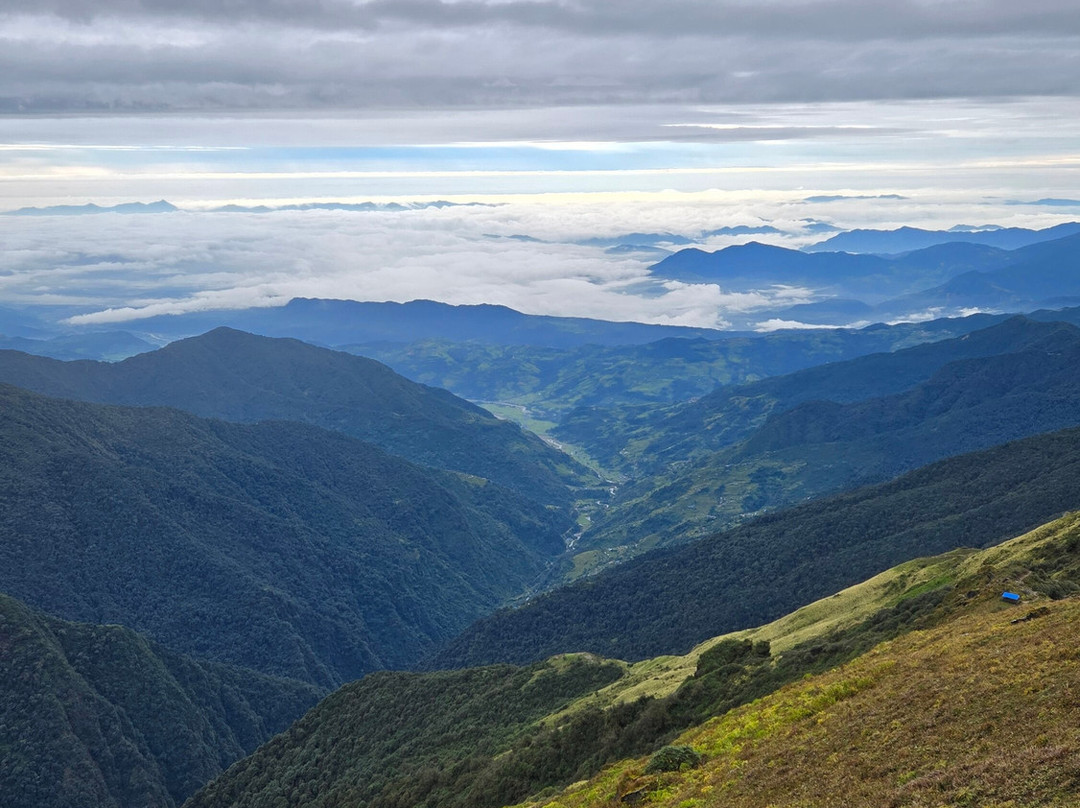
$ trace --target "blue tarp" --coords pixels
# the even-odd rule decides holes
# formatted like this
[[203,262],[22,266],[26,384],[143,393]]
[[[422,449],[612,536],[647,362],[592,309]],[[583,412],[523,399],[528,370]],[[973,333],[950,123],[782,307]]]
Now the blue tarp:
[[1020,595],[1015,593],[1006,591],[1002,595],[1002,599],[1011,602],[1016,603],[1020,601]]

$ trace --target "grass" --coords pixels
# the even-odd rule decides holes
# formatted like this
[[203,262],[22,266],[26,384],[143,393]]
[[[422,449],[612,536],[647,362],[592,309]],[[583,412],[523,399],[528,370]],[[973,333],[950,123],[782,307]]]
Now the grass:
[[[566,808],[617,805],[626,794],[641,790],[646,803],[681,808],[701,806],[953,805],[1048,806],[1080,804],[1080,701],[1067,694],[1080,691],[1080,598],[1051,603],[1032,585],[1077,569],[1080,540],[1080,514],[1072,514],[988,550],[965,549],[905,563],[762,627],[712,638],[684,656],[664,656],[630,665],[620,679],[544,720],[556,725],[579,710],[671,694],[695,672],[700,654],[726,638],[768,640],[774,653],[832,635],[920,594],[953,586],[942,624],[931,630],[917,631],[882,645],[840,669],[800,682],[687,732],[674,743],[692,745],[710,761],[699,771],[645,777],[646,758],[613,764],[595,778],[573,786],[552,800],[529,803],[530,808]],[[1069,699],[1074,716],[1062,722],[1052,713],[1053,698]],[[1025,603],[1018,608],[999,600],[1005,587],[1022,593]],[[1017,739],[1035,739],[1013,754]],[[979,742],[966,748],[966,737]]]
[[[988,551],[958,550],[941,556],[908,562],[824,599],[819,600],[764,626],[717,636],[701,643],[684,656],[664,656],[639,662],[629,666],[627,675],[598,692],[569,706],[562,714],[568,714],[588,706],[606,706],[633,701],[642,696],[663,697],[672,694],[682,682],[694,674],[700,654],[726,639],[767,640],[774,652],[782,652],[797,645],[827,636],[831,633],[857,624],[879,611],[927,589],[929,583],[937,587],[947,578],[955,576],[960,565],[971,556],[980,557]],[[576,559],[592,553],[581,553]]]
[[535,806],[574,808],[615,805],[628,793],[642,792],[647,805],[663,806],[730,806],[751,808],[811,806],[1067,806],[1080,801],[1080,670],[1076,645],[1080,635],[1080,601],[1072,599],[1049,604],[1047,613],[1037,619],[1014,624],[1017,610],[990,600],[979,603],[973,611],[932,630],[915,632],[879,647],[837,670],[799,682],[685,733],[676,743],[692,746],[708,758],[701,768],[655,776],[643,774],[648,758],[620,762],[589,781]]

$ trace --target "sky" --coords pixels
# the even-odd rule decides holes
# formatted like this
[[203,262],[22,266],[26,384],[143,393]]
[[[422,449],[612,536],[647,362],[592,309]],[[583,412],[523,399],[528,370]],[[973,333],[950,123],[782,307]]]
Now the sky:
[[[585,240],[641,232],[670,233],[712,250],[752,237],[798,248],[835,228],[998,224],[1043,227],[1080,217],[1080,6],[1073,2],[782,0],[638,2],[583,0],[206,0],[6,0],[0,8],[0,211],[68,204],[170,201],[181,211],[150,216],[0,216],[0,307],[47,307],[70,326],[118,326],[145,314],[284,303],[292,295],[506,304],[527,312],[719,326],[746,312],[815,299],[816,290],[764,288],[748,296],[712,286],[651,283],[647,268],[656,255],[609,252]],[[223,204],[282,206],[313,202],[403,202],[409,210],[219,213]],[[767,236],[701,235],[734,226],[777,228]],[[424,207],[436,199],[458,203],[450,207]]]

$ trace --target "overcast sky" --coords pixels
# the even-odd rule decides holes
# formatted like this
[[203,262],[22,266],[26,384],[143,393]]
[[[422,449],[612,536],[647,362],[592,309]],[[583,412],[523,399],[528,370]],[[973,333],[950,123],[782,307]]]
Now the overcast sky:
[[5,0],[0,17],[0,95],[7,110],[119,110],[355,109],[368,107],[551,106],[569,104],[806,102],[1075,94],[1080,83],[1080,6],[1070,0],[779,0],[373,0]]
[[[644,264],[571,244],[589,234],[611,235],[655,228],[692,235],[714,227],[776,223],[788,233],[776,240],[798,245],[803,219],[824,220],[841,227],[996,223],[1043,226],[1080,216],[1080,206],[1015,204],[1080,198],[1080,3],[1059,0],[1020,3],[995,0],[677,0],[665,2],[570,0],[6,0],[0,4],[0,210],[68,203],[169,200],[193,211],[225,203],[446,199],[498,203],[500,208],[429,211],[411,218],[290,216],[271,225],[266,217],[223,224],[210,216],[72,225],[69,220],[1,218],[0,303],[82,299],[86,313],[156,306],[179,310],[344,290],[376,300],[425,296],[464,302],[503,302],[532,311],[722,324],[725,310],[756,304],[718,290],[635,292]],[[541,237],[546,247],[487,239],[518,234]],[[459,256],[439,274],[437,246]],[[88,254],[114,256],[101,265],[78,257]]]

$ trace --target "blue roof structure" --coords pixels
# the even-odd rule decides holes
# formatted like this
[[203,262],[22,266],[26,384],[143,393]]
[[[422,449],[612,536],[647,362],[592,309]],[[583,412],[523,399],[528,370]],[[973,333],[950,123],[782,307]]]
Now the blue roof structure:
[[1020,602],[1020,595],[1012,592],[1007,591],[1002,593],[1002,599],[1012,603],[1016,603]]

